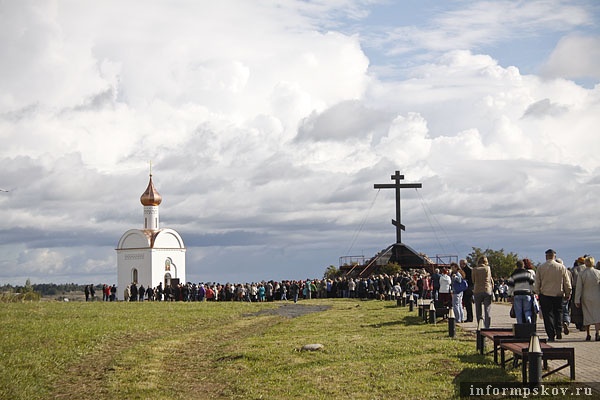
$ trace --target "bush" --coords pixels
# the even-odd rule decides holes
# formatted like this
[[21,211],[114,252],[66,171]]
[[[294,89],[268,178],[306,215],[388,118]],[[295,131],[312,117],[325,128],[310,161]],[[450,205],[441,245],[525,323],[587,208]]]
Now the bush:
[[0,294],[0,303],[14,303],[23,302],[30,301],[28,302],[35,301],[40,301],[41,297],[40,293],[29,291],[31,292],[19,293],[4,293]]

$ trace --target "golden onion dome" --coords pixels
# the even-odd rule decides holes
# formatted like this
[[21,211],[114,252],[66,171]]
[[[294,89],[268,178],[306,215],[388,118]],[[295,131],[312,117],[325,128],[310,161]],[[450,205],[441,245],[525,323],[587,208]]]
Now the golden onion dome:
[[145,192],[141,195],[140,200],[143,206],[158,206],[162,202],[162,198],[154,186],[152,179],[152,174],[150,174],[150,178],[148,186]]

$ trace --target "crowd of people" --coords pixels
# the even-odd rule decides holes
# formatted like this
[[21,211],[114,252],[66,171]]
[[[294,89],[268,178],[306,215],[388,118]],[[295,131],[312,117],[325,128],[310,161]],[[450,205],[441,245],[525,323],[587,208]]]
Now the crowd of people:
[[585,255],[579,258],[568,268],[561,259],[556,257],[556,251],[549,249],[545,252],[546,261],[535,269],[529,259],[518,260],[516,267],[508,279],[501,279],[499,283],[494,283],[487,257],[480,257],[472,272],[477,321],[483,317],[485,327],[490,328],[490,308],[493,299],[500,301],[511,301],[516,324],[535,324],[539,313],[543,319],[544,327],[550,343],[562,339],[562,335],[569,335],[571,322],[577,330],[586,331],[586,340],[591,341],[590,327],[595,326],[595,341],[600,341],[600,263],[596,264],[593,256]]
[[[491,308],[494,301],[508,301],[512,303],[517,323],[536,323],[537,317],[541,312],[549,342],[569,334],[569,327],[572,322],[578,330],[587,330],[586,340],[591,340],[590,326],[595,325],[595,340],[600,341],[600,264],[596,265],[593,257],[586,255],[578,258],[571,267],[566,267],[562,260],[556,258],[556,252],[550,248],[546,253],[546,262],[536,268],[528,258],[517,261],[514,272],[507,278],[494,279],[487,257],[483,256],[478,258],[475,266],[469,265],[465,259],[429,273],[423,269],[404,271],[392,275],[380,274],[364,278],[341,277],[333,279],[310,279],[302,280],[266,281],[251,283],[189,283],[163,287],[162,283],[155,287],[131,284],[124,290],[124,301],[243,301],[247,302],[294,301],[315,298],[346,298],[394,300],[402,296],[412,297],[415,302],[420,298],[436,300],[441,306],[452,308],[457,323],[483,320],[485,328],[491,327]],[[116,301],[116,285],[102,285],[103,301]],[[95,296],[93,284],[85,287],[86,301]]]
[[327,298],[391,299],[402,293],[403,280],[408,280],[408,273],[394,275],[375,275],[368,278],[358,279],[345,277],[334,279],[311,279],[301,280],[267,281],[248,283],[225,283],[194,283],[180,284],[174,287],[159,285],[153,288],[146,288],[142,285],[138,287],[135,283],[128,285],[124,292],[124,301],[236,301],[257,302],[290,300],[296,302],[300,299]]

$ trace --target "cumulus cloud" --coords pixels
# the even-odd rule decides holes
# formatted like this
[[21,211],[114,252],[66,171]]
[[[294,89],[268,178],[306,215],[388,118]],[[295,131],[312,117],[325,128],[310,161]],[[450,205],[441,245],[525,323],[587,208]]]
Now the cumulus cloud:
[[585,78],[592,78],[596,80],[600,78],[600,36],[585,36],[577,34],[566,36],[560,39],[554,50],[545,63],[542,68],[542,75],[549,77],[562,77],[570,79]]
[[380,132],[383,126],[389,125],[389,121],[392,117],[381,110],[375,110],[369,109],[361,102],[355,100],[338,103],[321,113],[314,112],[302,121],[298,129],[297,140],[312,140],[316,141],[331,140],[344,140],[358,137],[381,136]]

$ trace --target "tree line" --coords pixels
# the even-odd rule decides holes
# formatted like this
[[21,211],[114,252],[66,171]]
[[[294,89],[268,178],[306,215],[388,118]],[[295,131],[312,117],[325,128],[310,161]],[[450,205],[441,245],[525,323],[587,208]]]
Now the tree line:
[[[16,285],[6,284],[0,286],[0,293],[22,293],[35,292],[40,294],[43,296],[50,296],[70,293],[73,292],[83,292],[86,285],[84,284],[67,283],[63,284],[46,283],[36,284],[31,284],[29,278],[24,285]],[[96,285],[96,288],[101,289],[101,285]]]

